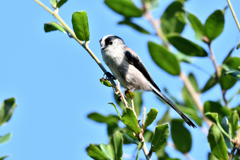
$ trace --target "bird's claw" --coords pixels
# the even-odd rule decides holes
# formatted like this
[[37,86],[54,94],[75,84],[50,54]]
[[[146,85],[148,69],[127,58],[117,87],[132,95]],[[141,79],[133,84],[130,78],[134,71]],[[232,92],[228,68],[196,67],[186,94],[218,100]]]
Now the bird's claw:
[[108,79],[109,81],[110,78],[114,80],[116,80],[116,79],[110,72],[107,72],[103,74],[106,75],[106,79]]

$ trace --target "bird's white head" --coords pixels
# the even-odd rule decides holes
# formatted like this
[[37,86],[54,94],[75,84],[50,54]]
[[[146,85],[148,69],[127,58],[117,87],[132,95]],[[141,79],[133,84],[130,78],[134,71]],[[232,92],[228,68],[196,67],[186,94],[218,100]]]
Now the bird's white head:
[[119,37],[114,35],[107,35],[105,36],[99,41],[101,46],[101,50],[103,51],[107,51],[107,50],[111,51],[112,49],[112,51],[117,49],[125,47],[124,41]]

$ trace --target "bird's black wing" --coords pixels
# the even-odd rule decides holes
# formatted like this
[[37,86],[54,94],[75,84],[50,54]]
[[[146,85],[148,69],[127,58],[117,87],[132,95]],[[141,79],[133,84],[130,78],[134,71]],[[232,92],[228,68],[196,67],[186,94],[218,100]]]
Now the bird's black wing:
[[149,73],[144,65],[141,60],[136,53],[129,48],[127,47],[125,52],[125,56],[129,62],[131,64],[141,72],[144,76],[157,90],[161,91],[155,83]]

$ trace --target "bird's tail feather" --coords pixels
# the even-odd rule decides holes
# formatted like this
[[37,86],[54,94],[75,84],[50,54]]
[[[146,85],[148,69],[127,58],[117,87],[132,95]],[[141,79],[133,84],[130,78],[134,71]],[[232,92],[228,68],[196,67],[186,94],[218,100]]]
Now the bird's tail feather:
[[151,89],[152,87],[154,93],[165,102],[177,112],[183,119],[188,125],[194,128],[196,128],[196,126],[183,112],[178,108],[177,107],[172,101],[171,103],[171,99],[170,101],[166,96],[156,89],[154,88],[156,87],[151,86]]

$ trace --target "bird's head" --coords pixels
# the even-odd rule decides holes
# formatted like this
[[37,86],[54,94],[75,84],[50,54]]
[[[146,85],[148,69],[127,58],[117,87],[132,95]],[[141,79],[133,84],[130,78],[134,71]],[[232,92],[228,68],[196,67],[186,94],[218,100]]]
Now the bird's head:
[[123,48],[125,46],[124,42],[120,37],[113,35],[107,35],[105,36],[99,41],[101,46],[101,50],[104,51],[108,50],[112,50],[120,48]]

